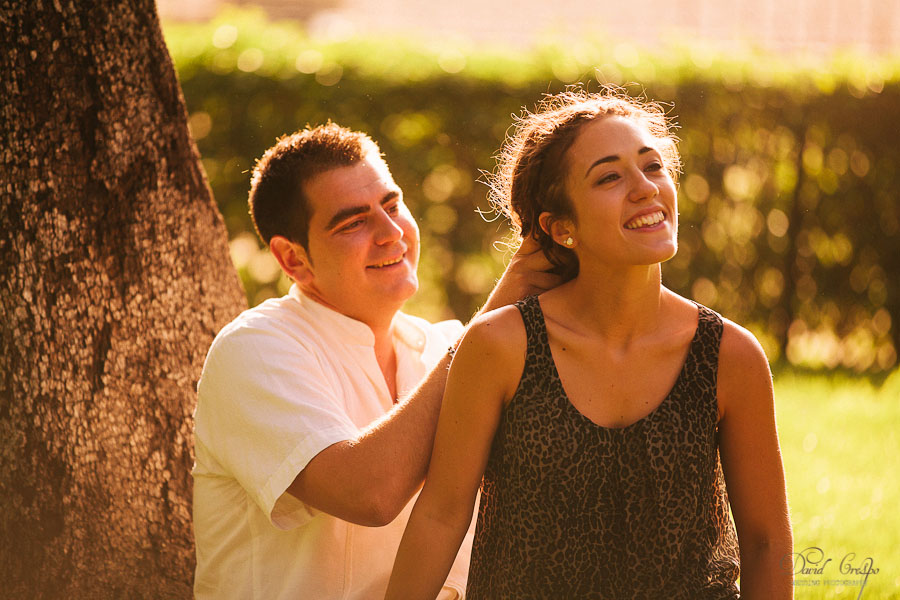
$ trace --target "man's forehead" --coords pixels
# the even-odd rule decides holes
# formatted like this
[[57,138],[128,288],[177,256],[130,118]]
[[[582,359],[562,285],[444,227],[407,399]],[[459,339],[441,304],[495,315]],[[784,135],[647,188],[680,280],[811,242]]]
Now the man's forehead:
[[374,154],[351,166],[342,166],[322,172],[309,180],[304,187],[313,218],[319,217],[327,221],[335,214],[349,206],[380,203],[390,191],[399,191],[385,162],[380,156]]

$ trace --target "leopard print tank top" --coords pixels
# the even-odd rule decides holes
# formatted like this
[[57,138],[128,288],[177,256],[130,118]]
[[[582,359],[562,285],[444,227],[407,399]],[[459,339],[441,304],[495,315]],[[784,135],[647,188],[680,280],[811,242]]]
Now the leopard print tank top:
[[566,397],[551,355],[544,318],[536,296],[517,303],[525,325],[527,340],[525,366],[518,389],[502,415],[484,475],[467,592],[469,600],[492,599],[738,599],[739,556],[734,526],[730,516],[717,443],[717,364],[723,321],[714,311],[699,305],[699,323],[678,379],[660,406],[644,418],[622,429],[597,426],[577,410]]

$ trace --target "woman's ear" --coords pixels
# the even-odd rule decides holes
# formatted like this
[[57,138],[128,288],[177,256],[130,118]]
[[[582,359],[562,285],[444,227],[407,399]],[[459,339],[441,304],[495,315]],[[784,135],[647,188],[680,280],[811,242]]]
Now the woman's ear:
[[574,235],[575,231],[574,224],[571,220],[565,218],[561,219],[555,217],[549,212],[543,212],[539,215],[538,222],[542,230],[552,238],[557,244],[570,249],[574,247],[576,240]]
[[282,236],[272,236],[269,245],[270,250],[280,266],[287,276],[301,285],[311,282],[314,277],[312,265],[307,252],[299,243],[293,242]]

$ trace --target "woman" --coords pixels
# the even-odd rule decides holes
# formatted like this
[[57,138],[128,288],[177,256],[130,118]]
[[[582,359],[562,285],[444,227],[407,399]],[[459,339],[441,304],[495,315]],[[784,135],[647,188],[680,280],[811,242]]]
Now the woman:
[[467,332],[453,360],[427,478],[400,545],[387,598],[433,598],[446,575],[468,525],[479,486],[483,483],[467,598],[738,598],[736,579],[741,572],[741,598],[791,598],[791,573],[781,562],[791,551],[791,535],[768,363],[756,339],[745,329],[661,286],[660,263],[673,257],[677,248],[677,201],[675,181],[681,161],[661,108],[612,93],[568,92],[548,99],[536,114],[525,114],[503,152],[494,187],[495,197],[524,238],[534,238],[566,280],[560,287],[478,318]]

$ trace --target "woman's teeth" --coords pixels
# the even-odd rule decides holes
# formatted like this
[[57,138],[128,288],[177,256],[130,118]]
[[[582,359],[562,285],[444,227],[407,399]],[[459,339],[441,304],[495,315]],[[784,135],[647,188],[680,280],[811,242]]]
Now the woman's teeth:
[[656,212],[641,216],[634,219],[625,224],[625,228],[630,229],[635,229],[655,225],[661,222],[665,219],[665,215],[661,210]]

